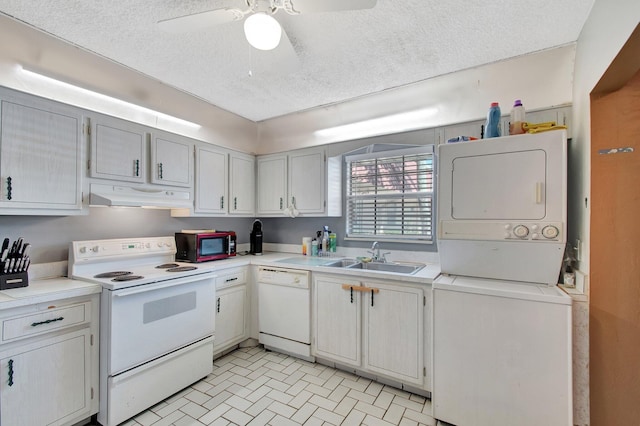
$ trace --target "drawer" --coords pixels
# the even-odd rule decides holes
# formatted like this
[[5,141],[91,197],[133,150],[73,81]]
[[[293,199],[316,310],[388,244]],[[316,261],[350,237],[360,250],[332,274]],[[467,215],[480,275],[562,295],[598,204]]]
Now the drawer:
[[49,332],[89,322],[91,318],[91,307],[89,302],[68,306],[55,308],[40,312],[19,317],[9,318],[2,320],[2,342],[6,342]]
[[221,289],[237,285],[245,284],[247,280],[247,267],[219,271],[216,281],[216,289]]

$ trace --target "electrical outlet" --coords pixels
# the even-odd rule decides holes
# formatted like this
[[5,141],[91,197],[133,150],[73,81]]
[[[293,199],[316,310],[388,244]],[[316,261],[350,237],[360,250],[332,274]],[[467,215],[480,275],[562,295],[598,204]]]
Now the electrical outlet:
[[582,246],[582,242],[580,239],[576,239],[575,246],[574,248],[575,252],[576,260],[578,261],[582,261],[582,251],[583,253]]

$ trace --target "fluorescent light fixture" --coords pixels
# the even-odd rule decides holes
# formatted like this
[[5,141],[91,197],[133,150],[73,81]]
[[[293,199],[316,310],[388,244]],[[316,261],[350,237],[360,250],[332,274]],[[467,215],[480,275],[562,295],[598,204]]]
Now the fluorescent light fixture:
[[271,16],[261,12],[260,13],[256,13],[246,18],[244,24],[244,30],[246,38],[250,45],[259,50],[271,50],[277,47],[281,39],[282,29],[277,20]]
[[421,109],[367,120],[334,127],[319,130],[313,133],[318,136],[325,138],[338,138],[343,140],[359,138],[414,130],[427,127],[429,124],[426,119],[435,115],[439,111],[437,107],[429,107]]
[[60,88],[84,95],[89,96],[94,99],[107,102],[113,105],[130,108],[147,114],[151,114],[166,120],[183,125],[199,129],[201,125],[173,116],[116,98],[56,79],[28,69],[23,66],[19,66],[20,71],[26,76]]

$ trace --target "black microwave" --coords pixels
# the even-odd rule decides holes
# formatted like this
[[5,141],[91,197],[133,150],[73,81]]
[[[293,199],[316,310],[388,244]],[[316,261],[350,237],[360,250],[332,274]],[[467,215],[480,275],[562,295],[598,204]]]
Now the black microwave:
[[223,259],[236,255],[236,233],[232,231],[219,231],[217,232],[183,232],[175,233],[176,246],[177,250],[176,255],[176,261],[197,262],[202,262]]

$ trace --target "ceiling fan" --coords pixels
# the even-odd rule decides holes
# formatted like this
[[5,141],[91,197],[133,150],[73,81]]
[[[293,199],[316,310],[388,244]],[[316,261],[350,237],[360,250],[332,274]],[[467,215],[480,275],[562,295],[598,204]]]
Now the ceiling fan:
[[158,25],[167,32],[181,33],[203,29],[230,22],[245,19],[244,30],[247,41],[255,48],[261,50],[273,50],[280,44],[281,40],[290,46],[290,41],[277,20],[273,17],[280,9],[291,15],[324,12],[367,9],[372,8],[376,5],[377,0],[245,0],[247,9],[227,8],[222,8],[159,21]]

